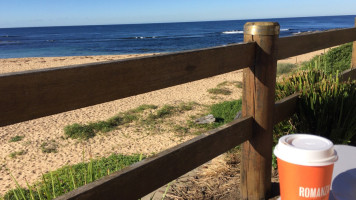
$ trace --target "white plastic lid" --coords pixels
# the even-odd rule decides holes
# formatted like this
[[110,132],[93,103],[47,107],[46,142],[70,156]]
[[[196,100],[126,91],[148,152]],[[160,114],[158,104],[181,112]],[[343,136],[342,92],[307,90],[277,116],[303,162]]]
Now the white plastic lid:
[[274,150],[274,154],[280,159],[290,163],[301,165],[310,166],[324,166],[332,164],[338,159],[336,152],[331,141],[325,138],[318,136],[306,134],[290,134],[292,135],[287,135],[280,138],[279,141]]

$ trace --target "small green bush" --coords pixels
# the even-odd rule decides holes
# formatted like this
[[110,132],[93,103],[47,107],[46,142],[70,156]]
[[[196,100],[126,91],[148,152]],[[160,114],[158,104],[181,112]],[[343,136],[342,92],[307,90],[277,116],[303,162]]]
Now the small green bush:
[[173,114],[175,107],[173,106],[168,105],[164,105],[161,109],[157,110],[157,112],[155,116],[157,118],[163,118],[172,114]]
[[191,119],[187,121],[188,126],[187,127],[183,127],[179,126],[175,127],[174,130],[175,131],[179,133],[184,133],[188,132],[192,127],[195,131],[191,134],[198,135],[207,130],[213,129],[230,122],[235,118],[237,114],[241,109],[242,101],[240,100],[236,100],[232,101],[227,101],[220,103],[211,105],[209,108],[208,112],[203,115],[211,114],[213,115],[215,119],[215,123],[202,124],[198,124],[194,121],[200,116],[191,116]]
[[10,153],[9,157],[10,155],[10,158],[15,158],[20,155],[23,155],[27,152],[23,150],[20,151],[18,151]]
[[322,70],[324,73],[329,74],[333,74],[335,75],[337,71],[341,72],[346,70],[350,68],[351,64],[352,47],[352,43],[348,43],[332,49],[330,50],[325,54],[320,56],[316,56],[309,61],[303,63],[303,69],[315,69]]
[[229,89],[223,88],[210,88],[212,89],[208,89],[208,93],[213,94],[220,95],[218,94],[225,95],[230,95],[232,93]]
[[225,124],[232,121],[236,116],[239,111],[241,110],[242,102],[241,100],[235,100],[233,101],[226,101],[221,103],[215,104],[210,107],[210,113],[216,118],[216,122],[215,123],[219,125]]
[[199,103],[193,102],[186,102],[188,103],[182,102],[184,103],[180,103],[178,106],[178,110],[181,112],[193,110],[194,106],[198,104]]
[[90,126],[78,124],[79,123],[74,123],[76,124],[66,126],[64,129],[64,132],[66,136],[75,139],[87,139],[91,138],[95,136],[95,134],[94,130]]
[[351,64],[352,47],[352,43],[348,43],[348,44],[341,45],[340,47],[334,48],[327,52],[325,56],[325,63],[329,66],[330,66],[328,71],[325,72],[327,73],[331,73],[335,74],[337,70],[338,71],[341,72],[345,70],[350,68]]
[[22,136],[18,135],[13,137],[8,141],[11,142],[17,142],[22,140],[25,136]]
[[128,113],[139,113],[145,111],[143,110],[153,109],[157,109],[158,107],[159,106],[148,104],[144,104],[142,105],[141,105],[134,109],[128,111]]

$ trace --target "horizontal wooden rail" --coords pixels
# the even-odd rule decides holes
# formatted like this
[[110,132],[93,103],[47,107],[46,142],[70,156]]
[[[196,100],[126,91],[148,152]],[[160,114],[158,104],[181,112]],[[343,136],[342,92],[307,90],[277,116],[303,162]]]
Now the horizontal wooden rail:
[[279,38],[278,57],[279,60],[298,55],[318,50],[346,43],[351,42],[356,40],[356,28],[347,28],[349,29],[344,29],[327,31],[307,34],[303,35],[299,35]]
[[120,171],[112,174],[94,182],[81,187],[57,198],[58,200],[71,199],[138,199],[154,190],[186,173],[210,160],[236,146],[249,139],[252,135],[253,117],[245,117],[247,118],[237,119],[230,123],[206,133],[191,140],[164,151],[153,157],[144,160]]
[[189,82],[237,70],[249,66],[253,65],[255,56],[255,43],[244,43],[184,52],[139,58],[107,62],[80,65],[34,71],[31,71],[0,75],[0,126],[2,126],[37,118],[110,101],[159,89]]
[[[3,126],[54,114],[110,101],[159,89],[189,82],[229,72],[253,65],[255,57],[256,43],[237,44],[191,51],[115,61],[72,66],[33,71],[4,74],[0,75],[0,108],[2,112],[0,116],[0,126]],[[356,28],[351,28],[287,37],[279,39],[279,48],[278,59],[284,58],[356,40]]]
[[346,70],[340,74],[340,81],[356,80],[356,68],[351,69],[347,70]]
[[275,103],[274,120],[274,124],[276,124],[286,119],[287,119],[295,114],[297,105],[298,98],[300,94],[301,93],[295,93],[278,101]]

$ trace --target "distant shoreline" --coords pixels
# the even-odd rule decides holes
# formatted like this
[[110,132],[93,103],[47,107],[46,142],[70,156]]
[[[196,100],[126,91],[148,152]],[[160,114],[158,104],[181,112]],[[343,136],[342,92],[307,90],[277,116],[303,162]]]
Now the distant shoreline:
[[[57,67],[73,65],[89,63],[109,61],[132,58],[147,56],[162,54],[163,53],[150,53],[148,54],[133,54],[111,55],[106,55],[84,56],[74,56],[52,57],[36,57],[14,58],[0,58],[0,63],[1,67],[0,70],[0,74],[24,71],[31,70],[43,69]],[[330,47],[332,48],[328,48],[304,54],[284,59],[277,62],[280,63],[286,63],[299,64],[312,58],[317,55],[320,55],[327,52],[329,50],[335,47]]]

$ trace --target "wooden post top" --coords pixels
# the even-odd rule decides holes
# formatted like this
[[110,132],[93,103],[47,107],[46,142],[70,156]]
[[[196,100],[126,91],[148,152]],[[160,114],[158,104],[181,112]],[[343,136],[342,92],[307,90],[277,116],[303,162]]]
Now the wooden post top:
[[279,23],[275,22],[247,22],[244,26],[244,34],[247,35],[279,35],[280,30],[280,26]]

